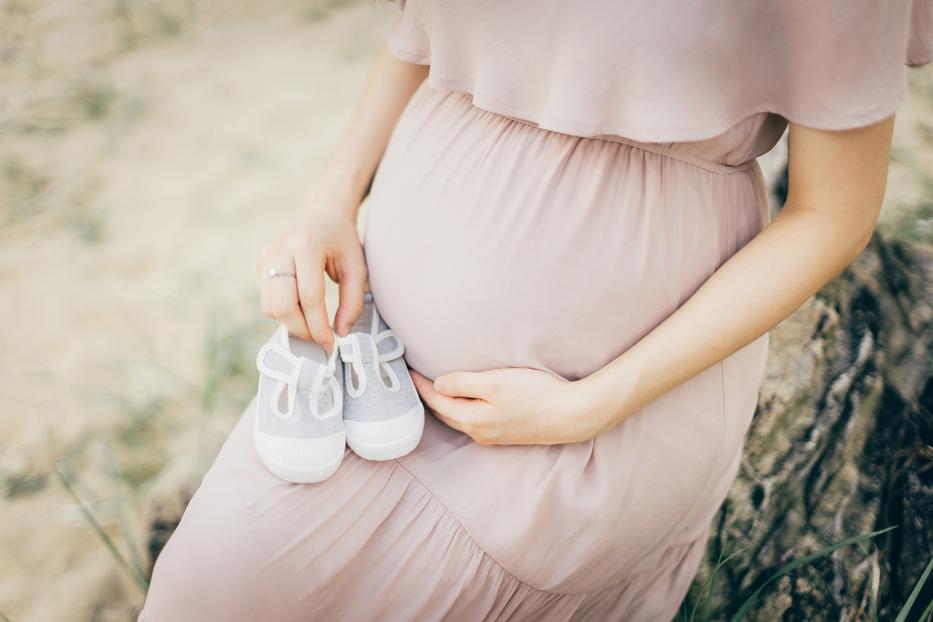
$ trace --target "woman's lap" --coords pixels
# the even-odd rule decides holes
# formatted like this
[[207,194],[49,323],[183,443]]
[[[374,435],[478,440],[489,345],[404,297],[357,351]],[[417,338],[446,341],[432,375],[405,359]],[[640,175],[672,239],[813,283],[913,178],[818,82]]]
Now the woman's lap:
[[[534,620],[606,619],[659,620],[678,604],[694,573],[705,544],[705,535],[664,549],[657,564],[625,581],[587,592],[567,593],[538,588],[515,576],[493,559],[464,528],[458,518],[401,461],[369,462],[348,451],[339,471],[331,478],[315,485],[298,485],[281,481],[263,468],[252,446],[252,402],[222,447],[157,562],[141,622],[208,620],[431,620],[525,619]],[[432,451],[451,449],[433,437],[446,433],[439,429],[425,437],[416,459]],[[564,542],[539,542],[544,548],[573,545],[573,537]],[[569,535],[584,528],[582,522],[566,526]],[[486,489],[487,482],[476,482],[476,490]],[[431,430],[441,425],[429,416]]]
[[225,443],[190,503],[178,527],[157,560],[141,622],[201,620],[257,620],[474,619],[526,612],[530,619],[568,619],[580,599],[539,591],[512,577],[485,554],[440,503],[399,462],[366,462],[349,451],[336,475],[315,485],[298,485],[281,481],[263,468],[252,446],[252,402]]

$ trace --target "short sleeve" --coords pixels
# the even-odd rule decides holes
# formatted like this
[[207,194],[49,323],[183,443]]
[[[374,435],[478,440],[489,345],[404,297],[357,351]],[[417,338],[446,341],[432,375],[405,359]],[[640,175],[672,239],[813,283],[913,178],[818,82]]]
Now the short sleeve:
[[915,0],[913,7],[907,59],[907,64],[913,67],[918,67],[933,62],[933,0]]
[[409,6],[407,0],[398,0],[400,13],[389,29],[385,39],[389,52],[397,58],[406,62],[417,64],[430,64],[430,50],[427,34],[422,24],[417,17],[414,8]]
[[906,72],[907,66],[918,66],[931,62],[933,0],[894,0],[882,2],[871,0],[822,0],[814,3],[787,3],[778,35],[770,37],[770,50],[781,62],[770,64],[775,80],[771,86],[756,85],[763,106],[799,124],[820,129],[842,129],[870,124],[894,113],[907,95]]
[[617,135],[644,142],[673,142],[703,140],[717,136],[753,115],[770,112],[802,126],[831,130],[865,126],[893,114],[907,96],[907,69],[933,62],[933,0],[707,0],[698,3],[669,0],[588,0],[572,3],[561,0],[400,0],[401,13],[386,35],[390,52],[401,60],[430,66],[427,83],[434,88],[469,93],[475,106],[526,120],[543,128],[580,136]]

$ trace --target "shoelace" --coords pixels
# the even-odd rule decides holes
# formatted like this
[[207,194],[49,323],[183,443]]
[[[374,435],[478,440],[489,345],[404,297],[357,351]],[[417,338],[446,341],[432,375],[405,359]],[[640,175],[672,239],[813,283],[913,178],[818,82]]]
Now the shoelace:
[[[391,329],[386,329],[376,333],[379,323],[379,316],[377,310],[373,306],[370,333],[373,337],[371,342],[372,358],[379,372],[380,382],[383,371],[389,379],[390,385],[383,385],[391,391],[398,391],[401,386],[400,380],[395,372],[388,363],[404,355],[404,345]],[[347,391],[352,397],[358,397],[365,392],[368,376],[362,362],[362,346],[358,333],[351,333],[345,337],[336,337],[337,346],[334,350],[339,350],[341,359],[346,363],[350,364],[354,374],[345,376],[345,383]],[[394,349],[381,354],[378,349],[379,344],[389,339],[393,339],[397,345]],[[353,375],[357,379],[354,383]]]
[[[307,358],[295,355],[279,343],[269,342],[262,347],[257,356],[257,367],[262,374],[278,381],[271,395],[271,405],[273,413],[282,418],[290,418],[294,413],[297,400],[298,381]],[[327,419],[342,411],[342,393],[335,377],[338,349],[335,336],[335,345],[325,365],[318,366],[310,389],[309,406],[311,415],[318,419]],[[291,373],[283,373],[266,364],[265,359],[270,352],[284,359],[290,364]],[[323,413],[319,412],[320,392],[325,382],[329,383],[333,402],[330,409]],[[281,395],[287,389],[287,412],[282,412],[280,408]]]

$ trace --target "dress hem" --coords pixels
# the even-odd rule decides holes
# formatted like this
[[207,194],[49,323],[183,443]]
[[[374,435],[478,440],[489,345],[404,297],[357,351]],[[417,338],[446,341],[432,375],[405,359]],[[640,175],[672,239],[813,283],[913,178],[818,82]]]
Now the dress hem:
[[[465,535],[481,554],[483,558],[511,579],[525,588],[545,595],[561,597],[584,597],[608,591],[617,590],[632,582],[635,578],[646,573],[653,571],[653,567],[633,573],[623,581],[589,590],[579,591],[561,591],[539,587],[517,576],[491,555],[473,536],[466,528],[455,514],[440,500],[427,485],[423,482],[400,460],[395,460],[396,464],[406,472],[413,482],[419,486],[438,507],[442,509],[443,513],[453,524],[454,528]],[[694,546],[700,538],[705,541],[708,537],[708,524],[706,529],[699,537],[684,541],[671,542],[664,550],[662,556],[671,550]],[[710,486],[708,481],[704,490]]]

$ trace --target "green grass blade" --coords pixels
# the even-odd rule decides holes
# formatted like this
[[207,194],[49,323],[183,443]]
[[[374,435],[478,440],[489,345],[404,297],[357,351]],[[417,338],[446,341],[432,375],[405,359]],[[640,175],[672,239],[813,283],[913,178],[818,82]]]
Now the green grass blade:
[[[722,550],[720,550],[719,556],[714,571],[714,575],[711,575],[703,589],[708,594],[712,594],[713,579],[715,574],[718,570],[722,563]],[[688,622],[694,622],[695,616],[699,606],[699,601],[703,598],[700,596],[694,604],[691,610]]]
[[929,622],[929,618],[933,612],[933,600],[931,600],[924,611],[919,618],[918,617],[919,622]]
[[706,600],[704,608],[703,621],[705,622],[709,622],[710,616],[711,605],[718,578],[719,571],[724,563],[720,554],[720,560],[714,570],[708,587]]
[[896,528],[896,525],[884,529],[848,538],[829,547],[788,563],[781,567],[777,572],[754,591],[743,604],[735,615],[731,618],[731,622],[740,622],[749,611],[760,593],[766,586],[788,573],[836,550],[857,542],[871,538]]
[[711,579],[710,585],[707,590],[706,601],[704,607],[704,612],[702,618],[702,622],[710,622],[710,618],[711,604],[717,581],[718,569],[716,569]]
[[[907,601],[896,618],[894,622],[904,622],[920,593],[922,588],[933,569],[933,558],[931,558],[921,576],[918,580]],[[921,615],[921,620],[924,618]],[[926,608],[929,610],[930,606]]]
[[68,479],[61,470],[57,463],[53,470],[67,492],[78,506],[82,514],[107,547],[114,558],[118,563],[134,580],[144,592],[148,589],[148,583],[145,578],[138,575],[120,552],[113,541],[100,524],[81,498]]
[[[129,524],[125,509],[125,497],[122,491],[120,491],[117,507],[118,518],[123,536],[126,542],[131,562],[137,576],[145,579],[146,575],[138,543]],[[120,487],[121,483],[112,458],[109,445],[102,443],[101,446],[103,456],[109,476],[115,486]]]
[[739,549],[734,552],[717,564],[712,579],[712,584],[709,590],[703,618],[703,622],[710,622],[712,598],[716,584],[718,580],[718,576],[720,569],[732,559],[738,555],[745,552],[748,549]]

